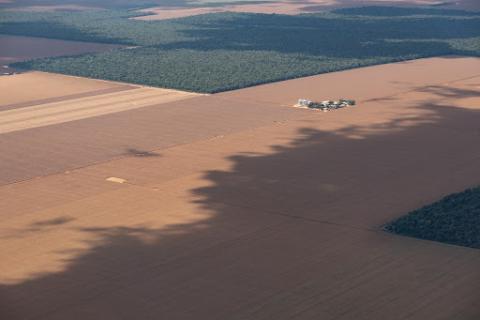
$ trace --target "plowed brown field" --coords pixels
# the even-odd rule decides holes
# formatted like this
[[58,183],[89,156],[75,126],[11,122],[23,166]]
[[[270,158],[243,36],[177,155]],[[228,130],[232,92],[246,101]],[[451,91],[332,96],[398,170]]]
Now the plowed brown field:
[[31,106],[47,102],[51,102],[61,100],[66,100],[72,97],[74,98],[80,95],[93,95],[98,92],[111,91],[118,91],[136,88],[138,86],[117,83],[113,82],[89,79],[42,72],[29,72],[0,78],[0,110],[12,109],[27,106]]
[[[476,319],[480,317],[480,251],[392,235],[381,231],[381,225],[410,210],[480,182],[480,58],[435,58],[366,68],[294,80],[78,120],[0,134],[0,200],[0,315],[7,319],[429,319]],[[297,98],[327,99],[341,96],[357,99],[359,106],[326,113],[289,107]]]

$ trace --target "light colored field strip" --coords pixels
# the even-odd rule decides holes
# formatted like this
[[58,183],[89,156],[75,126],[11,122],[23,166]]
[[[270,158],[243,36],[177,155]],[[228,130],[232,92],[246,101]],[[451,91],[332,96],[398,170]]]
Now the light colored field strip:
[[130,85],[125,85],[123,86],[115,87],[83,92],[70,94],[62,96],[57,96],[36,100],[31,101],[27,101],[16,103],[4,105],[0,105],[0,111],[3,111],[16,109],[35,106],[37,105],[51,103],[60,102],[64,102],[68,100],[80,99],[82,98],[101,95],[132,90],[139,87],[128,86]]
[[24,108],[4,111],[0,113],[0,134],[10,132],[45,126],[118,112],[150,106],[184,99],[195,96],[195,94],[177,91],[151,88],[140,88],[123,92],[119,92],[87,97],[61,102],[48,103]]
[[157,89],[145,88],[139,88],[134,90],[110,93],[92,96],[84,97],[76,99],[72,99],[61,101],[42,103],[33,106],[22,108],[18,110],[7,110],[1,113],[0,114],[5,115],[12,113],[19,114],[24,113],[30,113],[35,110],[45,110],[49,108],[54,108],[61,107],[65,108],[70,106],[74,106],[79,104],[86,105],[94,105],[100,103],[109,99],[112,99],[111,102],[116,102],[121,101],[124,97],[134,99],[142,95],[157,94],[166,94],[171,92],[160,89],[156,90]]
[[44,104],[18,110],[11,110],[0,113],[3,116],[0,120],[0,125],[2,125],[22,119],[23,120],[30,120],[42,115],[48,114],[49,115],[62,114],[66,112],[76,111],[89,109],[93,107],[98,108],[116,103],[137,102],[154,97],[163,97],[172,94],[170,93],[162,93],[151,91],[147,91],[145,92],[136,92],[132,95],[121,94],[121,95],[97,96],[93,98],[78,100],[59,102]]

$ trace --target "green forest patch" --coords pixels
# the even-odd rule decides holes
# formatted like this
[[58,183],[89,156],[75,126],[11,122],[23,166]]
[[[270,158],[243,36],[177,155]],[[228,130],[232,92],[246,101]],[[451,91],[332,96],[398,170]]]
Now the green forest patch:
[[403,217],[387,225],[385,229],[390,232],[402,235],[441,242],[480,249],[480,186],[460,193],[450,195],[437,202],[414,211]]
[[371,7],[297,16],[229,13],[209,14],[163,21],[141,21],[128,19],[139,14],[132,11],[105,10],[88,12],[54,13],[0,12],[0,33],[46,37],[70,40],[126,44],[135,48],[113,50],[108,52],[71,57],[60,57],[35,60],[16,64],[17,68],[31,69],[193,91],[210,93],[246,87],[258,84],[377,64],[442,55],[480,55],[480,14],[467,13],[453,10],[391,8],[386,12],[384,8]]

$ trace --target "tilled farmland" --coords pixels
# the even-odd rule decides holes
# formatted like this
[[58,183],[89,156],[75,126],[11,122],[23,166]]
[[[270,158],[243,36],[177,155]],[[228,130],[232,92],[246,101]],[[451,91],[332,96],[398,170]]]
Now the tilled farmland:
[[[0,235],[0,309],[5,319],[116,319],[121,318],[148,319],[472,319],[480,318],[480,254],[479,250],[388,234],[381,229],[385,224],[417,208],[479,183],[480,137],[477,130],[480,119],[480,63],[478,58],[451,57],[427,59],[353,70],[281,82],[213,95],[199,96],[177,93],[183,100],[161,102],[164,96],[144,87],[126,88],[117,92],[46,102],[35,107],[33,102],[48,98],[41,95],[20,101],[5,98],[6,104],[23,103],[0,111],[0,116],[33,118],[16,124],[16,130],[0,133],[0,160]],[[290,107],[302,96],[316,101],[345,95],[345,88],[359,106],[325,113]],[[126,108],[137,95],[147,94],[146,106]],[[74,113],[88,111],[88,117],[66,117],[68,108]],[[106,104],[110,112],[90,113]],[[43,121],[55,114],[55,123]],[[23,74],[0,79],[15,79]]]

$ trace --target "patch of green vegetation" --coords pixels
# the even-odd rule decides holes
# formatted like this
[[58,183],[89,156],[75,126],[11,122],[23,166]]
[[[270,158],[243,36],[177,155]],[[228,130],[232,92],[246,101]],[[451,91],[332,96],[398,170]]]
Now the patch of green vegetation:
[[403,217],[389,224],[384,228],[388,231],[402,235],[474,248],[480,248],[480,186],[460,193],[450,195],[437,202],[414,211]]
[[372,7],[354,10],[297,16],[229,13],[209,14],[164,21],[140,21],[127,19],[139,14],[132,11],[100,11],[65,13],[46,13],[0,12],[0,33],[37,36],[73,40],[128,44],[139,48],[115,50],[103,53],[78,56],[43,59],[16,64],[17,67],[129,82],[201,92],[215,92],[245,87],[263,83],[370,65],[441,55],[480,55],[480,14],[465,13],[461,11],[433,9],[401,9],[391,8],[390,15],[386,15],[383,8]]
[[44,12],[0,11],[0,34],[19,35],[90,42],[109,43],[142,46],[181,41],[187,39],[181,34],[182,26],[175,23],[150,22],[128,19],[138,16],[146,15],[134,11],[124,10],[95,10],[82,12]]
[[200,53],[194,50],[183,49],[160,51],[155,48],[147,47],[127,50],[118,50],[97,54],[91,54],[73,57],[42,59],[13,65],[19,67],[73,75],[178,89],[188,91],[213,93],[221,91],[236,89],[269,82],[350,68],[367,64],[372,64],[392,61],[392,59],[333,59],[312,56],[308,59],[305,55],[291,54],[283,54],[267,51],[240,51],[218,50],[211,51],[210,55]]

